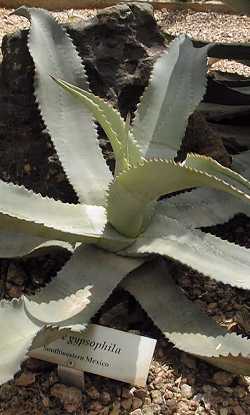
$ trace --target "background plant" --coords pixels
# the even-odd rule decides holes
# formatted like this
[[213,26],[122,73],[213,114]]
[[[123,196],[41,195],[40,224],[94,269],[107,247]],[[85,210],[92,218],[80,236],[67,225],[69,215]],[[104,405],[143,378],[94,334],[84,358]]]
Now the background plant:
[[[216,280],[249,290],[249,270],[250,260],[248,250],[202,232],[198,228],[224,222],[239,212],[249,214],[250,185],[245,177],[249,177],[249,152],[234,158],[234,171],[226,168],[209,158],[191,154],[181,164],[173,161],[182,141],[189,117],[198,105],[206,89],[206,64],[208,47],[196,49],[185,35],[177,39],[155,64],[148,87],[141,100],[132,127],[111,106],[89,91],[86,75],[80,58],[67,34],[45,11],[22,7],[15,12],[31,20],[28,45],[35,67],[35,93],[40,110],[68,178],[78,195],[79,203],[75,205],[49,199],[10,183],[0,182],[0,217],[1,233],[0,256],[4,258],[39,254],[42,250],[58,247],[72,251],[72,256],[53,281],[33,297],[0,303],[0,329],[5,334],[0,347],[1,353],[0,374],[2,382],[9,380],[18,369],[28,350],[51,342],[71,329],[82,330],[119,283],[133,294],[156,324],[175,346],[219,366],[237,373],[250,374],[249,341],[245,338],[226,332],[184,297],[161,262],[147,263],[152,257],[161,255],[175,259]],[[116,160],[114,179],[105,163],[100,150],[92,116],[100,123],[110,140]],[[211,189],[197,189],[158,202],[160,196],[205,185]]]

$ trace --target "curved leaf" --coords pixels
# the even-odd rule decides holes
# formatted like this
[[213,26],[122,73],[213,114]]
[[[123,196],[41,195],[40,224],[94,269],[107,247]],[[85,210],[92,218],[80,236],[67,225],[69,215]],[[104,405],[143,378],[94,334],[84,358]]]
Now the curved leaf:
[[64,203],[36,194],[22,186],[18,186],[11,183],[6,183],[0,180],[0,192],[1,196],[0,205],[0,222],[1,228],[6,228],[10,231],[25,233],[34,235],[48,239],[71,241],[69,242],[91,241],[101,237],[107,222],[105,208],[98,206],[90,206],[80,204],[76,205]]
[[171,158],[175,156],[184,136],[189,117],[194,111],[200,102],[206,90],[207,57],[207,53],[210,46],[206,46],[202,48],[194,48],[191,40],[183,35],[172,42],[169,48],[156,62],[147,88],[139,105],[133,125],[133,133],[145,157],[154,157]]
[[[157,213],[178,220],[185,226],[193,228],[212,226],[226,222],[238,213],[243,213],[250,217],[250,206],[245,202],[235,198],[232,195],[212,189],[195,189],[190,192],[186,192],[170,198],[160,201],[157,205]],[[249,180],[250,178],[250,151],[247,151],[233,157],[232,168]],[[236,174],[236,181],[240,177]]]
[[28,256],[26,255],[44,254],[48,250],[55,248],[60,248],[65,249],[72,252],[72,247],[69,243],[61,241],[45,240],[47,239],[26,234],[24,233],[4,232],[0,231],[0,258],[10,258]]
[[105,192],[112,176],[102,156],[101,150],[98,145],[96,130],[89,112],[80,107],[73,97],[58,88],[49,75],[53,73],[55,77],[64,79],[87,90],[88,88],[87,78],[80,58],[71,40],[64,30],[48,13],[41,9],[21,7],[14,14],[26,17],[31,22],[31,26],[28,43],[29,50],[34,62],[36,74],[35,87],[35,93],[43,119],[48,129],[66,174],[78,195],[80,202],[96,205],[105,205]]
[[[212,187],[216,189],[225,191],[249,203],[250,197],[249,183],[242,177],[228,169],[221,167],[223,174],[218,179],[215,175],[205,172],[210,169],[205,165],[204,172],[189,167],[185,164],[178,164],[172,161],[160,160],[150,160],[119,175],[110,186],[107,212],[109,222],[121,233],[128,236],[134,236],[139,234],[149,223],[153,213],[152,208],[152,203],[156,201],[161,195],[168,194],[185,189],[200,186]],[[239,189],[234,186],[236,182],[236,176],[241,187]],[[205,163],[209,159],[204,157]],[[243,182],[247,183],[245,184],[243,193]],[[211,162],[212,167],[214,162]],[[203,157],[200,157],[200,161]]]
[[113,290],[126,275],[141,264],[145,260],[122,257],[116,255],[97,248],[93,246],[85,246],[81,245],[51,283],[37,294],[25,300],[26,309],[30,316],[45,324],[56,324],[59,326],[66,326],[78,324],[86,324],[93,317],[109,296]]
[[156,213],[179,221],[183,225],[187,227],[194,228],[207,227],[225,223],[239,213],[243,213],[250,217],[250,205],[241,200],[237,199],[231,195],[227,193],[212,189],[202,188],[201,188],[179,194],[176,196],[162,200],[157,204]]
[[20,368],[21,363],[25,360],[28,351],[36,334],[40,329],[40,327],[28,318],[24,310],[24,303],[23,299],[8,302],[4,300],[0,302],[0,331],[2,334],[0,345],[1,360],[0,358],[0,384],[12,379],[15,374]]
[[123,282],[122,286],[134,296],[155,324],[170,341],[179,349],[194,355],[228,371],[244,375],[250,375],[250,340],[237,335],[233,333],[229,333],[223,328],[217,325],[216,322],[200,311],[197,306],[187,299],[174,282],[167,270],[162,267],[159,263],[154,262],[146,265],[133,273]]
[[[28,351],[45,345],[65,335],[69,329],[79,330],[83,328],[99,309],[118,283],[130,272],[139,266],[144,261],[140,259],[125,258],[106,252],[94,247],[86,247],[80,246],[55,279],[31,300],[24,298],[10,302],[0,301],[0,332],[5,334],[1,338],[0,347],[1,358],[0,365],[0,384],[10,380],[20,368],[20,364],[27,356]],[[55,324],[59,327],[45,327],[44,323]],[[32,350],[30,355],[36,357]]]
[[186,166],[208,174],[213,176],[221,180],[227,181],[231,185],[244,192],[248,192],[250,189],[250,182],[244,177],[238,173],[230,169],[223,166],[215,160],[210,157],[208,157],[196,154],[188,153],[186,160],[182,163]]
[[244,289],[250,289],[250,251],[247,249],[198,230],[191,229],[172,219],[158,215],[155,215],[154,219],[145,232],[139,236],[134,244],[121,252],[124,255],[135,255],[155,254],[165,256],[178,261],[217,281],[233,286]]

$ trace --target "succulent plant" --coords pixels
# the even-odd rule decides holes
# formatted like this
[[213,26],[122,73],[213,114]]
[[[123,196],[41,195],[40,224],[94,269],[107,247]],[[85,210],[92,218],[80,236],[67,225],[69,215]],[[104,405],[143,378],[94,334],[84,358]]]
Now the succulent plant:
[[[68,204],[38,195],[20,186],[0,181],[0,257],[6,258],[36,255],[54,247],[70,250],[72,256],[51,282],[33,296],[0,303],[1,358],[0,369],[1,382],[7,381],[18,371],[29,350],[49,343],[71,330],[83,330],[119,283],[133,295],[163,333],[176,347],[232,372],[250,374],[249,339],[228,332],[210,319],[188,300],[175,284],[170,274],[158,258],[172,258],[220,282],[249,290],[250,257],[247,249],[203,232],[198,228],[225,222],[239,212],[250,214],[249,151],[233,158],[233,171],[208,158],[190,153],[183,162],[175,162],[174,158],[181,144],[189,118],[201,100],[206,89],[206,64],[208,47],[195,48],[187,37],[181,35],[155,63],[148,86],[141,100],[131,126],[128,117],[125,122],[118,112],[106,102],[89,91],[87,77],[79,55],[66,31],[44,10],[22,7],[15,14],[27,17],[32,22],[27,44],[35,66],[34,87],[39,109],[67,176],[78,196],[79,204]],[[107,166],[97,140],[97,133],[93,119],[98,121],[106,133],[112,145],[116,162],[114,178]],[[188,192],[176,193],[191,188]]]

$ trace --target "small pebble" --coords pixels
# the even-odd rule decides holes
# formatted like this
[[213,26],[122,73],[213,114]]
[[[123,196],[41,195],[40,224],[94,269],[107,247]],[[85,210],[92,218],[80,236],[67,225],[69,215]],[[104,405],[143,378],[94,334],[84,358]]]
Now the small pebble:
[[57,371],[52,371],[49,375],[48,382],[50,386],[52,386],[57,383],[59,382],[58,374]]
[[115,403],[113,406],[112,410],[111,410],[109,415],[120,415],[121,411],[120,410],[120,405],[119,403]]
[[5,383],[6,384],[1,385],[0,390],[0,401],[8,401],[12,399],[16,392],[12,385],[9,385]]
[[100,398],[100,394],[98,390],[93,386],[92,386],[86,390],[87,395],[91,398],[89,399],[98,400]]
[[31,385],[35,383],[36,377],[36,376],[34,373],[30,372],[24,372],[15,380],[15,384],[18,386],[22,386],[26,387]]
[[130,398],[124,399],[121,401],[121,407],[126,410],[130,410],[132,405],[132,397],[128,397]]
[[126,398],[125,399],[132,397],[131,396],[130,390],[126,388],[122,388],[122,392],[121,394],[122,398]]
[[9,297],[12,298],[20,298],[23,293],[23,288],[22,286],[18,286],[10,283],[6,283],[6,291]]
[[106,405],[110,403],[111,401],[111,397],[109,393],[105,391],[103,391],[100,395],[100,399],[102,403]]
[[180,390],[181,390],[181,394],[186,398],[188,399],[192,398],[194,394],[193,391],[193,390],[191,386],[187,384],[182,384]]
[[247,393],[246,389],[240,386],[236,386],[233,390],[233,394],[237,397],[241,399],[245,397],[247,394]]
[[153,411],[153,412],[155,415],[160,413],[161,411],[161,406],[157,404],[152,404],[151,407]]
[[132,403],[132,408],[135,409],[141,408],[143,404],[143,402],[140,398],[134,397]]
[[82,392],[78,389],[74,387],[69,387],[65,385],[61,384],[58,383],[53,386],[50,391],[51,396],[58,398],[61,401],[66,412],[70,413],[74,413],[78,411],[82,408]]
[[146,397],[144,400],[144,404],[146,405],[150,405],[151,403],[151,398],[150,397]]
[[188,403],[183,401],[179,401],[181,402],[178,402],[177,406],[178,410],[177,412],[179,415],[179,413],[184,415],[184,414],[186,415],[188,413],[189,407]]
[[19,286],[23,286],[27,278],[26,274],[23,269],[20,265],[14,263],[10,263],[7,273],[7,281],[14,284]]
[[162,397],[162,393],[158,390],[152,390],[151,394],[152,400],[153,402],[157,404],[161,404],[163,400]]
[[143,415],[155,415],[153,408],[150,406],[145,406],[142,410]]
[[208,304],[208,310],[213,310],[217,308],[218,306],[219,305],[215,302]]
[[193,400],[196,402],[200,402],[204,400],[204,395],[201,393],[197,393],[199,394],[194,395]]
[[223,389],[226,393],[231,395],[233,393],[233,389],[230,387],[227,386],[223,387]]
[[103,408],[102,404],[97,401],[95,402],[91,402],[90,407],[91,410],[96,412],[99,413],[100,413],[100,412]]
[[217,371],[213,376],[212,380],[216,385],[223,386],[229,386],[231,385],[233,381],[235,376],[230,373],[223,371]]
[[146,398],[148,393],[147,392],[145,389],[136,389],[134,392],[134,396],[135,396],[143,400]]
[[173,397],[173,392],[167,389],[165,392],[164,397],[166,399],[172,399]]
[[30,164],[28,163],[24,164],[24,165],[23,169],[25,173],[29,175],[31,172],[32,168]]
[[143,415],[143,413],[141,409],[138,409],[134,410],[131,412],[130,411],[130,415]]
[[171,400],[167,400],[166,403],[168,408],[172,410],[174,410],[177,406],[177,404],[176,399],[169,399]]
[[236,415],[247,415],[247,414],[242,408],[240,405],[236,405],[238,406],[233,407],[233,414]]

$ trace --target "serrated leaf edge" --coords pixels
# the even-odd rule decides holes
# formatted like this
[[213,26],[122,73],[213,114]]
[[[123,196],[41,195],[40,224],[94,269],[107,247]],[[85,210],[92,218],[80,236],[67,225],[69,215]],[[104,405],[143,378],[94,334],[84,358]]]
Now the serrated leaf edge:
[[[185,335],[185,333],[177,332],[172,332],[172,336],[168,334],[168,335],[165,334],[150,316],[147,312],[147,311],[143,309],[145,313],[148,317],[153,323],[155,327],[157,327],[160,332],[163,333],[164,337],[169,340],[169,342],[173,344],[173,347],[179,350],[181,350],[188,353],[191,353],[191,350],[187,351],[183,348],[183,344],[181,342],[180,347],[178,347],[179,341],[178,343],[174,341],[174,340],[170,338],[175,335]],[[198,333],[198,335],[206,339],[216,339],[220,343],[223,341],[224,337],[226,336],[231,337],[240,338],[242,341],[249,342],[250,345],[250,341],[247,338],[242,335],[238,335],[234,333],[229,333],[225,331],[225,336],[215,336],[217,337],[210,336],[206,336]],[[228,357],[231,355],[235,357],[240,356],[245,357],[249,357],[250,355],[250,351],[247,355],[241,353],[233,355],[232,353],[218,353],[219,354],[215,354],[211,356],[195,355],[196,356],[201,358],[206,357]],[[191,333],[186,333],[187,336],[192,335],[197,336],[197,333],[189,332]],[[123,288],[128,292],[130,293],[131,292],[125,288],[127,287]],[[139,304],[141,303],[138,300]]]
[[[72,226],[68,225],[67,226],[67,230],[62,230],[59,228],[47,225],[45,222],[37,220],[32,220],[25,218],[26,217],[21,218],[13,214],[7,213],[3,210],[0,210],[0,215],[2,214],[8,217],[17,219],[24,222],[31,223],[44,226],[45,227],[54,231],[59,231],[63,233],[65,233],[70,232],[73,228]],[[18,187],[19,189],[23,189],[31,194],[44,200],[53,201],[53,203],[63,204],[69,206],[85,206],[82,204],[78,203],[78,204],[69,203],[65,202],[62,202],[53,198],[50,198],[46,196],[42,196],[40,193],[36,193],[31,190],[32,189],[28,189],[23,185],[17,185],[11,182],[7,182],[8,185],[14,187],[12,188]],[[101,231],[100,235],[92,236],[95,238],[100,239],[105,228],[105,224],[100,230]],[[90,205],[93,207],[98,208],[101,206]],[[89,205],[85,205],[86,206],[91,206]]]
[[[55,147],[60,163],[66,178],[71,185],[75,192],[79,202],[80,198],[66,171],[64,167],[64,157],[63,152],[58,152],[56,144],[54,143],[53,136],[50,131],[49,127],[48,127],[41,108],[37,94],[37,86],[38,82],[37,75],[36,65],[34,64],[34,72],[33,83],[35,102],[40,115],[43,122],[49,134],[54,147]],[[86,82],[89,87],[89,84],[84,64],[79,52],[74,43],[73,40],[68,33],[66,29],[63,25],[59,25],[67,38],[71,41],[76,54],[79,58],[81,62],[82,66],[82,70],[86,77]],[[98,140],[97,127],[95,123],[92,118],[92,127],[96,132],[96,139],[95,139],[97,146],[97,151],[99,147],[101,154],[102,152]],[[33,8],[32,6],[31,8],[24,6],[19,7],[16,11],[12,13],[15,14],[20,9],[25,8],[28,12],[29,17],[25,16],[29,21],[30,25],[32,19],[29,10]],[[30,43],[30,27],[28,31],[27,41],[27,45],[29,52],[31,58],[34,63],[33,59],[31,52]],[[36,8],[36,9],[40,10],[44,12],[44,9]],[[103,159],[106,164],[104,157],[103,158]],[[107,163],[106,165],[108,170]]]
[[[215,279],[209,275],[197,270],[196,268],[192,267],[189,263],[185,261],[181,261],[177,259],[167,255],[160,252],[160,248],[158,254],[163,257],[168,258],[171,260],[173,260],[181,265],[187,266],[187,267],[197,273],[197,272],[204,277],[206,277],[210,279],[223,284],[223,285],[227,285],[224,281],[219,279],[219,277]],[[149,255],[147,256],[153,255],[157,255],[155,251],[148,249],[144,251],[143,248],[137,255]],[[241,248],[245,248],[248,252],[249,251],[248,249],[237,244],[233,242],[230,242],[223,238],[215,236],[216,235],[211,234],[214,238],[221,239],[222,241],[229,242],[231,245],[236,246],[240,246]],[[248,290],[239,285],[230,283],[229,285],[236,288],[241,289]],[[130,254],[130,255],[126,253],[126,256],[130,256],[132,257],[136,256],[136,254]],[[122,251],[123,250],[119,251],[119,255],[123,255]],[[164,236],[162,235],[158,235],[162,237]],[[189,230],[192,232],[192,229]]]
[[[181,169],[185,169],[188,171],[193,171],[213,179],[224,184],[233,190],[234,190],[241,194],[250,200],[250,195],[249,195],[241,190],[232,185],[229,184],[223,180],[213,175],[198,169],[189,167],[184,164],[176,162],[173,160],[168,160],[160,158],[149,158],[151,159],[146,159],[143,161],[139,163],[134,166],[129,167],[127,170],[124,170],[118,174],[110,184],[107,192],[109,196],[112,189],[112,186],[117,182],[118,182],[121,177],[132,170],[136,170],[136,169],[144,166],[151,163],[163,163],[172,165]],[[249,181],[242,176],[239,177],[243,177],[246,182],[250,184]],[[199,154],[199,158],[205,157],[200,155]],[[211,159],[210,157],[206,157],[207,159]],[[217,164],[221,167],[219,163]]]

